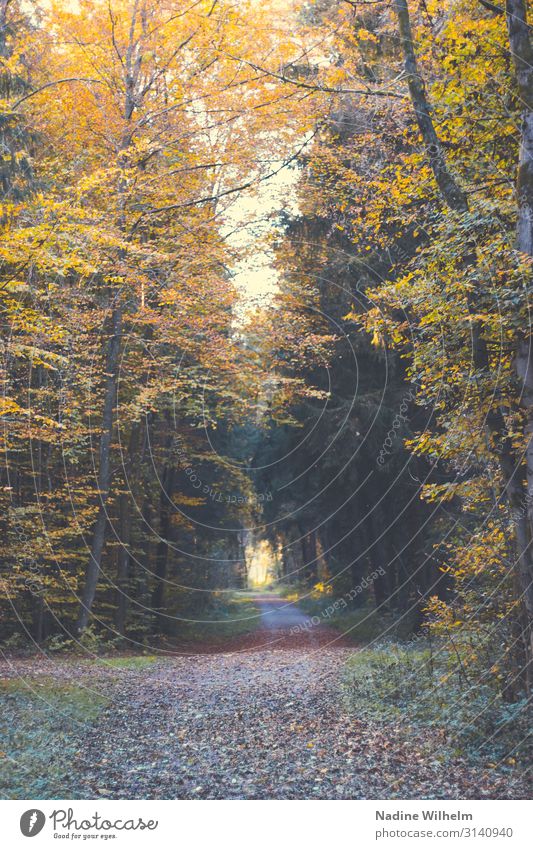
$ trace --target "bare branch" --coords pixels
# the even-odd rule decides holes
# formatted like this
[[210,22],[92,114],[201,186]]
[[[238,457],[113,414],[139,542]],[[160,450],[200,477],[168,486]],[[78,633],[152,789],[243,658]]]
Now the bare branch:
[[115,26],[116,20],[113,14],[111,6],[111,0],[108,0],[108,8],[111,25],[111,36],[112,44],[118,58],[122,66],[125,67],[123,58],[119,50],[115,37]]
[[104,81],[98,79],[81,77],[71,77],[69,78],[64,78],[47,83],[32,91],[23,96],[12,105],[12,109],[15,109],[25,101],[44,90],[59,84],[73,82],[80,82],[93,83],[101,85],[107,85]]
[[505,10],[493,3],[488,0],[477,0],[481,5],[490,11],[498,15],[502,15],[505,14]]
[[[385,89],[372,89],[368,88],[356,89],[339,89],[326,86],[316,85],[310,84],[267,69],[241,57],[237,57],[229,53],[225,53],[226,56],[234,61],[245,64],[258,72],[276,79],[288,84],[311,91],[341,95],[348,94],[355,94],[363,96],[390,97],[401,99],[405,99],[406,95]],[[400,81],[404,78],[405,74],[400,74],[391,82],[395,83]]]
[[179,209],[183,209],[201,205],[219,200],[219,199],[245,190],[268,180],[280,173],[283,169],[296,160],[313,139],[319,131],[320,127],[319,125],[309,138],[305,140],[295,153],[294,153],[277,168],[259,178],[253,178],[240,185],[209,196],[181,203],[173,204],[143,212],[134,223],[130,232],[130,238],[131,238],[141,222],[145,217],[159,214]]

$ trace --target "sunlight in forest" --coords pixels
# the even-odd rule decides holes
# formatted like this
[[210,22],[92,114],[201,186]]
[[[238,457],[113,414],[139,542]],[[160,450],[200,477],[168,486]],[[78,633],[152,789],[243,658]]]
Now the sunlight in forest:
[[267,586],[276,580],[277,576],[277,560],[271,544],[268,540],[263,540],[259,541],[254,541],[245,547],[245,553],[247,565],[248,585],[252,588],[259,588]]

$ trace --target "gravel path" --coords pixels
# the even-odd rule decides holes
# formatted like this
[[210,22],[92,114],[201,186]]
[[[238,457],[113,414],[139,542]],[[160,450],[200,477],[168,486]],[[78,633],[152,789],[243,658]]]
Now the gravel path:
[[262,628],[253,638],[225,652],[214,652],[162,659],[146,670],[122,674],[114,691],[113,700],[97,724],[84,738],[74,768],[81,797],[170,799],[361,798],[507,798],[527,795],[519,785],[513,787],[510,778],[470,767],[461,762],[442,764],[434,743],[426,739],[408,743],[400,727],[363,724],[344,710],[339,684],[346,655],[352,650],[338,643],[333,633],[320,626],[295,634],[290,631],[307,619],[301,612],[271,598],[257,598],[262,608]]

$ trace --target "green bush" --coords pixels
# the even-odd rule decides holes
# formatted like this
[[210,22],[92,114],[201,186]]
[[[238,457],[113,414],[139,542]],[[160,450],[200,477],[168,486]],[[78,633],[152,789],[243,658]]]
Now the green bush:
[[458,656],[443,645],[431,646],[423,639],[402,644],[389,642],[362,649],[350,657],[346,665],[345,696],[351,709],[368,720],[389,721],[403,720],[412,730],[423,727],[439,731],[439,739],[444,739],[449,751],[455,754],[467,754],[474,759],[501,759],[511,755],[515,758],[525,753],[525,741],[528,735],[528,704],[525,698],[511,704],[504,701],[496,688],[478,677],[469,680]]
[[310,617],[318,616],[322,625],[330,626],[356,643],[391,638],[399,640],[406,640],[413,634],[415,610],[409,614],[400,614],[376,609],[369,597],[359,596],[365,602],[357,606],[350,604],[346,607],[341,607],[331,616],[326,615],[327,609],[339,598],[333,594],[317,593],[304,584],[281,585],[279,592],[281,597],[293,602]]
[[173,639],[194,643],[204,641],[217,643],[255,631],[258,627],[260,622],[260,609],[246,593],[235,592],[230,595],[226,593],[212,594],[213,598],[210,607],[198,612],[196,620],[189,610],[183,619],[178,618],[179,614],[174,614],[177,618],[168,620],[165,633]]
[[83,632],[79,639],[76,640],[63,634],[56,634],[48,638],[44,644],[44,648],[51,653],[65,653],[74,652],[80,649],[85,653],[92,655],[96,655],[113,650],[121,644],[122,638],[107,630],[103,630],[99,631],[94,625],[90,625]]

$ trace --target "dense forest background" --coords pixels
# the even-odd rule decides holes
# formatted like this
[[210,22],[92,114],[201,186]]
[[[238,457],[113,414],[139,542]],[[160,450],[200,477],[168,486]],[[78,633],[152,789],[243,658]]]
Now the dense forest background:
[[[533,594],[533,370],[529,315],[533,248],[533,53],[524,0],[495,3],[479,0],[279,3],[130,0],[31,3],[3,0],[0,4],[0,301],[2,310],[1,637],[11,649],[29,641],[47,647],[172,645],[188,623],[224,615],[233,591],[248,587],[250,556],[266,551],[268,583],[317,614],[338,598],[345,631],[369,640],[419,641],[417,659],[444,695],[435,712],[469,705],[468,729],[487,720],[492,736],[504,735],[507,754],[515,756],[524,739],[531,674]],[[375,659],[382,699],[406,699],[408,648],[386,649]],[[235,268],[267,255],[278,284],[272,296],[243,304]],[[249,200],[284,169],[291,173],[290,192],[255,238]]]

